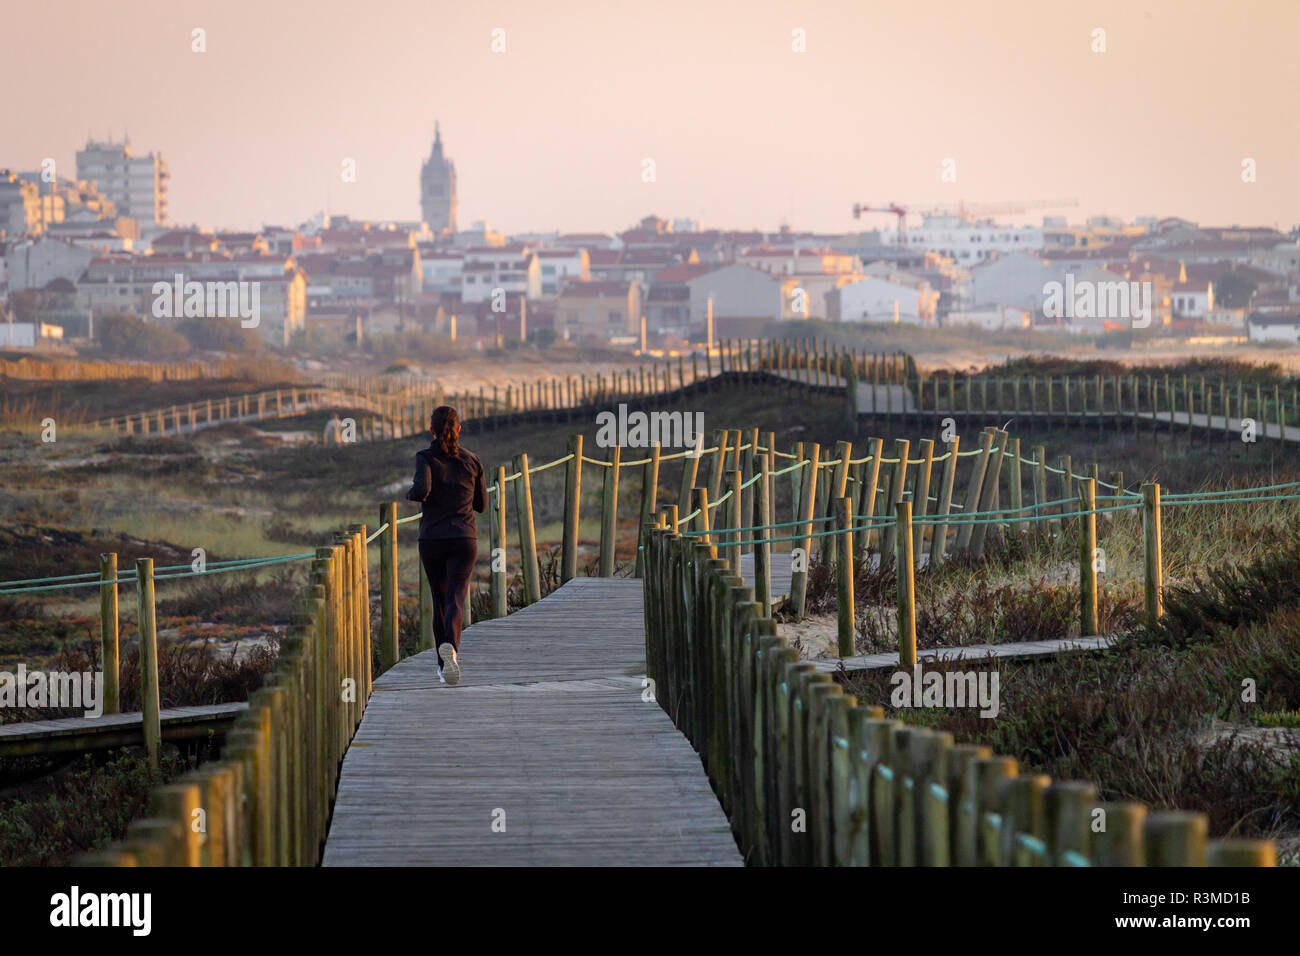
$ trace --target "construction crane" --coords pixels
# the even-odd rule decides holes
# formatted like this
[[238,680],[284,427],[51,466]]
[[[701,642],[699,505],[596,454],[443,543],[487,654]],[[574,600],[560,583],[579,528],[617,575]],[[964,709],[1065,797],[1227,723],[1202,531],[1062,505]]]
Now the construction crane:
[[923,205],[893,203],[879,204],[855,203],[852,208],[855,219],[865,212],[881,212],[895,215],[898,223],[897,242],[899,246],[906,246],[906,218],[909,212],[926,216],[955,215],[964,220],[972,220],[980,216],[1021,214],[1031,209],[1076,207],[1078,203],[1076,199],[1060,199],[1056,200],[1019,200],[983,203],[967,203],[963,200],[957,204]]
[[891,202],[883,205],[871,205],[854,203],[853,208],[853,215],[856,220],[863,212],[880,212],[894,214],[897,218],[897,241],[900,246],[905,245],[907,208]]

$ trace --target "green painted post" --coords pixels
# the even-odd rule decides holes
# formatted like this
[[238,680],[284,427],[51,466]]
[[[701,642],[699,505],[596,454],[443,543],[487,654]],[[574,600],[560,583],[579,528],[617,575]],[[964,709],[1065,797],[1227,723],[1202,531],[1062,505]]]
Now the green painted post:
[[120,714],[119,608],[117,582],[118,566],[117,553],[104,553],[100,555],[101,641],[101,658],[104,677],[103,700],[103,714]]
[[160,706],[153,558],[136,559],[138,629],[141,643],[139,676],[142,705],[142,726],[143,738],[150,765],[157,768],[161,743]]
[[1080,637],[1095,636],[1098,632],[1098,618],[1097,575],[1095,560],[1096,550],[1096,483],[1094,477],[1080,479],[1079,510],[1087,513],[1081,516],[1079,523],[1080,532],[1079,543],[1081,622]]

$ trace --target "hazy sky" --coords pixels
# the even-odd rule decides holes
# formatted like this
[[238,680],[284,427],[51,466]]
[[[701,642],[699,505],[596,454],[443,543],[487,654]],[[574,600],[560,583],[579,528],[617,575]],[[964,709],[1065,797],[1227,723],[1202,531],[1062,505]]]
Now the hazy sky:
[[[1291,0],[997,0],[778,2],[774,0],[450,2],[439,0],[209,0],[83,0],[7,5],[0,37],[6,89],[0,100],[0,165],[30,170],[49,156],[70,176],[85,136],[129,133],[136,151],[160,150],[170,166],[172,221],[235,226],[294,223],[320,210],[374,218],[419,218],[419,171],[438,119],[459,176],[459,222],[484,219],[502,230],[618,230],[647,214],[697,217],[707,227],[851,230],[853,202],[1078,198],[1069,215],[1183,215],[1203,223],[1300,224],[1300,137],[1296,123],[1300,2]],[[356,159],[357,182],[341,182],[343,159]],[[206,30],[206,53],[190,50],[195,27]],[[1256,160],[1257,182],[1242,183],[1244,158]],[[941,182],[941,163],[955,159],[956,183]],[[1094,28],[1105,29],[1105,53],[1092,53]],[[642,182],[645,159],[654,160],[656,182]],[[491,50],[496,27],[504,31],[505,53]],[[793,51],[794,30],[804,30],[806,53]]]

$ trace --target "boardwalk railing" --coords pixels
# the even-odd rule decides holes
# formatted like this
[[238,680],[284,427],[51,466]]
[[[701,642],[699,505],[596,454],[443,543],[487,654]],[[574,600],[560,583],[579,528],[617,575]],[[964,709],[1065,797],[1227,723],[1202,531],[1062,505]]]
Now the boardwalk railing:
[[[181,866],[316,865],[325,838],[341,760],[360,721],[371,689],[367,540],[364,526],[353,526],[329,547],[318,549],[312,565],[310,594],[282,646],[266,685],[249,696],[248,707],[226,735],[220,758],[153,791],[149,815],[128,825],[125,839],[78,861],[88,865],[176,865]],[[149,575],[147,605],[152,610],[152,560],[143,558]],[[154,660],[152,674],[155,702],[157,672]],[[141,628],[152,630],[151,612]],[[141,673],[151,669],[146,659]]]
[[748,863],[761,865],[1092,866],[1273,865],[1276,853],[1270,840],[1207,840],[1207,817],[1195,812],[1150,812],[1139,802],[1099,802],[1093,784],[1020,773],[1015,758],[994,756],[985,745],[955,745],[951,735],[884,719],[881,707],[861,706],[833,680],[800,657],[737,574],[704,538],[687,538],[664,526],[649,532],[645,582],[647,672],[659,702],[698,750]]
[[[642,469],[637,571],[647,579],[647,666],[667,691],[659,699],[676,719],[711,735],[707,744],[720,753],[730,746],[729,708],[749,706],[726,684],[727,697],[713,698],[710,681],[726,673],[707,636],[738,613],[730,589],[738,586],[741,550],[751,552],[756,622],[764,628],[773,604],[770,546],[782,541],[810,556],[815,542],[840,576],[840,656],[852,654],[852,564],[871,548],[909,572],[900,578],[900,624],[913,627],[911,569],[922,564],[926,525],[932,528],[928,560],[935,562],[954,549],[975,555],[993,532],[1024,533],[1028,526],[1080,529],[1081,615],[1085,633],[1095,633],[1095,574],[1089,574],[1098,513],[1144,508],[1148,610],[1159,607],[1159,494],[1126,492],[1121,474],[1109,485],[1098,478],[1096,465],[1076,475],[1067,456],[1052,470],[1041,449],[1022,459],[1017,440],[994,428],[983,431],[978,449],[961,452],[955,439],[941,456],[924,440],[919,457],[909,457],[910,443],[901,440],[887,457],[882,439],[869,439],[866,454],[854,459],[852,442],[837,442],[834,458],[823,458],[816,443],[799,443],[791,453],[777,451],[771,431],[714,429],[712,446],[666,456],[653,447],[645,458],[625,462],[617,446],[602,460],[584,456],[581,435],[570,439],[568,455],[531,467],[525,454],[496,469],[488,518],[494,551],[505,548],[507,492],[512,489],[526,604],[540,599],[530,476],[565,465],[563,581],[575,576],[582,464],[602,468],[600,574],[614,574],[620,472],[629,466]],[[315,862],[341,757],[369,696],[371,639],[367,543],[380,539],[380,633],[376,641],[383,670],[397,661],[397,527],[420,516],[398,518],[394,502],[381,507],[378,529],[368,537],[360,524],[314,555],[311,598],[284,647],[269,686],[252,697],[218,762],[158,792],[153,816],[110,852],[110,860],[152,862],[169,853],[189,862]],[[721,371],[775,374],[795,387],[842,389],[846,354],[810,343],[761,343],[725,351]],[[117,662],[116,566],[98,572],[0,584],[0,595],[96,585],[113,599],[104,601],[105,662]],[[1183,505],[1296,498],[1293,484],[1219,494],[1167,496]],[[156,755],[157,673],[146,652],[142,657],[145,709],[145,740]],[[195,810],[224,820],[216,848],[172,828]],[[153,632],[153,564],[136,567],[142,638]],[[658,502],[659,464],[674,458],[683,460],[677,505]],[[904,355],[871,360],[887,385],[897,388],[911,364]],[[506,614],[505,568],[494,560],[491,582],[494,611]],[[789,600],[796,615],[803,615],[807,563],[792,574]],[[774,479],[789,476],[789,521],[778,520]],[[431,646],[427,584],[421,579],[420,648]],[[218,562],[234,572],[295,557]],[[1030,467],[1033,503],[1022,503],[1020,473]],[[961,458],[971,458],[963,505],[957,466]],[[1060,476],[1061,495],[1050,499],[1046,475]],[[708,549],[708,566],[683,556],[699,555],[697,545]],[[999,497],[1005,479],[1011,506],[1001,509]],[[587,396],[599,402],[619,395],[614,391]],[[728,549],[725,563],[711,556],[719,547]],[[688,388],[713,388],[712,377]]]
[[1207,430],[1239,441],[1246,422],[1254,422],[1254,439],[1300,440],[1300,386],[1211,379],[1206,376],[1128,373],[1123,375],[995,376],[916,372],[904,376],[905,401],[885,402],[862,401],[871,377],[867,362],[849,352],[841,368],[848,413],[880,416],[989,415],[1000,419],[1010,416],[1051,426],[1087,423],[1158,427]]

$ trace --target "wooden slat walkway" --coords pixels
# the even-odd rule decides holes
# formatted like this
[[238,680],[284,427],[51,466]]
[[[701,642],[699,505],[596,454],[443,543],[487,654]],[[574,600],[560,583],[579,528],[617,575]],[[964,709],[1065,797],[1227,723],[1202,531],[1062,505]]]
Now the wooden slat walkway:
[[[1056,640],[924,649],[917,652],[918,661],[961,661],[981,662],[993,659],[1024,658],[1050,656],[1065,653],[1102,650],[1114,645],[1116,638],[1108,636]],[[834,657],[812,661],[819,672],[836,673],[842,669],[849,672],[882,669],[899,669],[900,659],[897,651],[839,659]]]
[[739,851],[697,755],[657,703],[643,700],[644,648],[642,586],[640,580],[578,578],[538,603],[504,618],[477,623],[463,633],[463,682],[454,688],[437,683],[435,654],[426,651],[402,662],[379,678],[344,764],[322,865],[741,865]]
[[[121,714],[12,723],[0,725],[0,756],[36,753],[70,752],[142,744],[142,715],[139,711]],[[163,709],[159,715],[164,742],[205,737],[210,732],[221,734],[248,705],[245,701],[212,705],[189,706]]]

